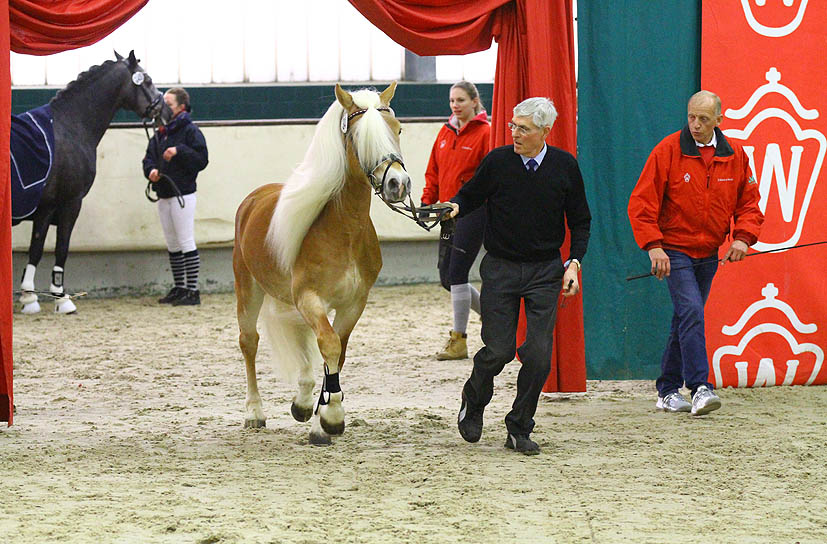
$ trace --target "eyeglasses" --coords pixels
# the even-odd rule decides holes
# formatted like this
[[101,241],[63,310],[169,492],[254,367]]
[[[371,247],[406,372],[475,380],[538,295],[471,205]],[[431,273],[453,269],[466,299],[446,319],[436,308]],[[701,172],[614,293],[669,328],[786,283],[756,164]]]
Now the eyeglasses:
[[507,125],[511,132],[516,132],[518,135],[523,136],[531,132],[533,129],[520,125],[518,125],[510,121]]

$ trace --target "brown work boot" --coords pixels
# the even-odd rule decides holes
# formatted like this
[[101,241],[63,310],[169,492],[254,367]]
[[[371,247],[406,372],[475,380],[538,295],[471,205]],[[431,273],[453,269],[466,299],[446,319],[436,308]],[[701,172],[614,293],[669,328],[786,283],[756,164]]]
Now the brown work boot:
[[450,331],[450,338],[441,352],[437,353],[436,360],[456,360],[468,358],[467,343],[467,334]]

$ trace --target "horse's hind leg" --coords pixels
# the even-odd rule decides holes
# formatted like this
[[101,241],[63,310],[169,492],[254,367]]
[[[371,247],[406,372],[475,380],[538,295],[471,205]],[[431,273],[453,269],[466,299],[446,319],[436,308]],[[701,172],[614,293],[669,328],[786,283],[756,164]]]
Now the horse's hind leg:
[[28,255],[28,262],[21,281],[21,288],[22,294],[19,301],[23,304],[22,313],[27,314],[37,313],[41,310],[35,290],[34,280],[35,276],[36,268],[42,257],[46,235],[48,231],[53,211],[44,208],[36,210],[32,223],[32,232]]
[[257,386],[256,367],[256,357],[259,340],[259,336],[256,325],[264,297],[264,292],[242,264],[234,262],[235,280],[235,288],[237,300],[237,318],[239,326],[239,343],[245,362],[247,385],[247,392],[245,406],[246,414],[244,428],[258,428],[266,426],[266,418],[263,411],[261,399]]
[[[55,253],[55,263],[52,274],[52,281],[49,290],[56,295],[64,295],[64,269],[68,254],[71,236],[75,224],[81,209],[81,199],[77,198],[62,205],[58,211]],[[65,314],[75,312],[77,308],[70,298],[62,297],[55,300],[55,312]]]

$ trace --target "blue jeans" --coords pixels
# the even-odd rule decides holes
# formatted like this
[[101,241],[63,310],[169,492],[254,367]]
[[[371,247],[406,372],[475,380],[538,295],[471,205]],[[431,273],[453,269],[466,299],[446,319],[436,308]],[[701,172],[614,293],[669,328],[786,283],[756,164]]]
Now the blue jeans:
[[668,342],[661,363],[662,372],[656,383],[659,395],[663,397],[678,390],[685,384],[693,394],[699,386],[706,385],[712,391],[712,385],[708,382],[709,366],[705,342],[704,319],[704,306],[709,294],[712,281],[718,266],[717,255],[699,259],[693,258],[679,251],[666,249],[665,251],[670,260],[671,272],[667,278],[667,282],[673,304],[674,310]]

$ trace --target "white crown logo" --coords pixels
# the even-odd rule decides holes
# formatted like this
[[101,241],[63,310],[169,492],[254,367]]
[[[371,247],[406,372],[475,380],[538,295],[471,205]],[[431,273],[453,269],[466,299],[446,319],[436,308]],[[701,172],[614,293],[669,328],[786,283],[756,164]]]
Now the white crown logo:
[[[742,7],[748,24],[756,33],[766,37],[783,37],[788,35],[795,31],[799,26],[804,16],[808,0],[801,0],[798,10],[792,21],[780,27],[771,27],[760,24],[755,17],[751,6],[749,0],[741,0]],[[793,0],[783,0],[783,5],[790,8],[794,4]],[[762,7],[766,5],[766,0],[754,0],[757,6]]]
[[[750,165],[759,182],[760,208],[765,214],[773,179],[775,178],[783,221],[787,223],[794,223],[795,230],[787,239],[771,243],[759,240],[753,247],[759,251],[776,250],[798,243],[827,148],[827,139],[820,131],[813,129],[802,129],[799,123],[789,112],[779,108],[771,107],[758,112],[742,130],[734,129],[723,130],[724,134],[738,140],[746,141],[757,127],[765,120],[776,118],[785,122],[792,130],[797,141],[813,140],[817,142],[819,148],[800,208],[797,220],[793,217],[796,201],[800,165],[804,147],[799,145],[791,145],[792,158],[790,162],[789,173],[785,175],[780,146],[774,142],[767,145],[762,169],[759,173],[754,160],[755,146],[746,144],[743,147],[750,160]],[[765,75],[768,83],[757,88],[744,106],[739,109],[726,109],[725,116],[731,119],[743,119],[749,115],[762,97],[771,93],[779,94],[789,102],[793,111],[803,120],[813,120],[819,117],[818,110],[804,108],[795,94],[791,89],[779,83],[781,75],[775,67],[771,67]],[[763,233],[763,238],[770,233]]]
[[[767,322],[756,325],[744,334],[738,344],[721,346],[713,354],[712,363],[715,385],[719,388],[724,386],[721,368],[721,358],[727,355],[741,356],[752,339],[764,334],[775,334],[781,336],[788,344],[793,355],[812,353],[815,358],[813,369],[804,385],[810,385],[818,375],[824,360],[824,352],[818,345],[811,343],[799,343],[790,330],[777,323]],[[767,283],[761,292],[764,297],[749,306],[734,325],[722,327],[721,332],[726,335],[733,336],[741,332],[750,318],[762,309],[771,308],[781,311],[787,318],[795,331],[804,334],[811,334],[817,331],[816,323],[806,324],[802,323],[790,305],[776,298],[779,292],[773,283]],[[752,387],[776,385],[775,367],[772,358],[761,357],[758,363],[758,369]],[[737,387],[749,387],[747,377],[748,361],[741,360],[734,363],[738,380]],[[782,385],[790,385],[795,378],[800,360],[793,358],[786,361],[787,366]],[[731,386],[737,384],[725,384]]]

